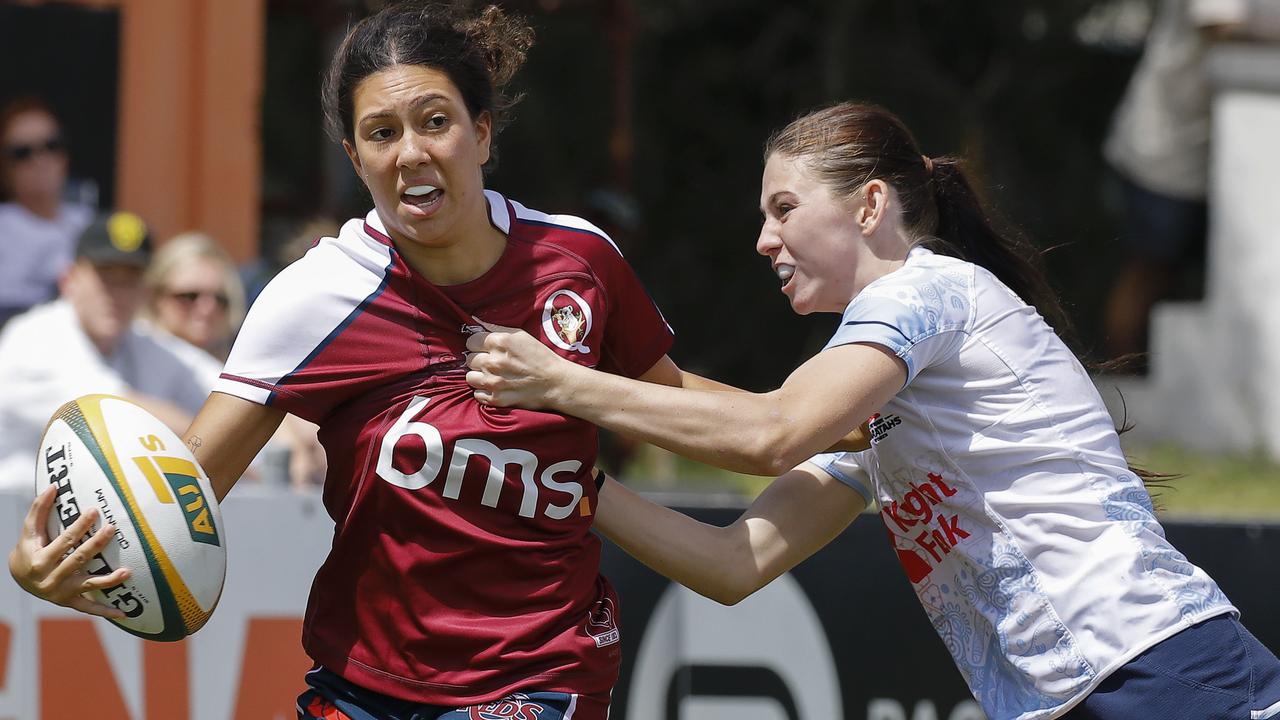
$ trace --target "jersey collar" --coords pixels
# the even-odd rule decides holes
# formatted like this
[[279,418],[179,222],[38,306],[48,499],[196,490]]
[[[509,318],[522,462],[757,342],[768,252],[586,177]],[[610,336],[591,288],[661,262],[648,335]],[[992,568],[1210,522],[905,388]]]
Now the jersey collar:
[[[491,224],[505,235],[509,236],[514,216],[514,209],[506,198],[496,191],[485,189],[484,193],[488,207]],[[365,233],[374,239],[384,244],[391,245],[392,241],[376,209],[371,209],[367,214],[364,221],[364,227]]]

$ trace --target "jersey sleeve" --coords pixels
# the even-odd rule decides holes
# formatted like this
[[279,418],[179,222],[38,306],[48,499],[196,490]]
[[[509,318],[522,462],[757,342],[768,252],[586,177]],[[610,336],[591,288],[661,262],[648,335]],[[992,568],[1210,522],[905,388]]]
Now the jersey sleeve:
[[327,239],[271,281],[253,304],[235,341],[223,371],[213,389],[260,404],[277,407],[312,422],[319,422],[335,407],[360,390],[360,378],[368,373],[359,350],[375,341],[372,337],[360,337],[372,330],[358,321],[385,289],[388,273],[366,272],[359,264],[353,264]]
[[673,331],[631,267],[617,250],[610,246],[601,256],[596,272],[605,283],[609,304],[600,369],[629,377],[637,377],[652,368],[670,349],[674,340]]
[[810,458],[807,463],[826,473],[859,493],[864,499],[868,507],[874,503],[874,495],[871,489],[872,485],[869,474],[858,461],[858,453],[848,452],[837,452],[835,453],[821,453]]
[[907,377],[904,386],[910,384],[921,370],[949,359],[956,354],[964,341],[972,315],[971,282],[966,282],[963,273],[930,267],[914,268],[907,266],[865,288],[846,308],[839,327],[823,349],[854,343],[873,343],[887,348],[906,363]]

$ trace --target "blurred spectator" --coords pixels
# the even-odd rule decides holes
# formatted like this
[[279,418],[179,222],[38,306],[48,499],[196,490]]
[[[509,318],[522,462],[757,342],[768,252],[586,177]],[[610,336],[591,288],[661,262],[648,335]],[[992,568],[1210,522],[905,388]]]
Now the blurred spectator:
[[262,257],[241,268],[240,274],[248,295],[250,305],[270,280],[282,269],[300,258],[323,237],[336,237],[341,225],[330,217],[316,216],[291,229],[287,236],[278,246],[277,250],[268,257]]
[[1147,352],[1149,313],[1154,304],[1175,294],[1179,277],[1189,268],[1202,273],[1206,234],[1210,127],[1210,90],[1204,61],[1210,41],[1226,37],[1274,37],[1280,29],[1280,0],[1162,0],[1141,58],[1113,119],[1103,153],[1119,177],[1124,203],[1124,240],[1129,254],[1109,294],[1104,321],[1110,357]]
[[[290,485],[296,489],[322,486],[328,466],[324,449],[317,439],[318,425],[288,414],[271,442],[285,446],[288,450],[288,474]],[[323,237],[336,237],[341,225],[333,219],[319,216],[307,221],[281,246],[277,255],[278,266],[284,267],[299,259]]]
[[[230,257],[209,235],[197,231],[177,235],[156,252],[144,276],[146,299],[142,315],[153,327],[187,342],[209,354],[220,366],[225,360],[245,312],[246,298],[239,271]],[[323,449],[316,436],[316,426],[295,416],[287,416],[262,454],[251,466],[248,474],[255,479],[280,480],[298,488],[322,485],[327,464]]]
[[207,234],[192,232],[176,236],[158,251],[143,279],[148,295],[143,315],[162,329],[202,349],[221,361],[225,361],[236,331],[245,314],[245,293],[236,267],[224,250]]
[[0,327],[13,315],[55,297],[59,278],[71,263],[76,237],[92,218],[93,210],[86,206],[65,202],[63,196],[67,182],[68,156],[59,121],[48,105],[36,98],[21,98],[8,103],[0,112],[0,189],[8,201],[0,204]]
[[59,280],[60,298],[15,317],[0,333],[0,439],[0,488],[32,490],[35,448],[51,414],[63,403],[90,392],[124,396],[142,405],[177,432],[183,432],[207,396],[220,370],[215,360],[193,346],[134,319],[145,298],[143,276],[151,255],[151,241],[145,224],[134,214],[118,212],[95,219],[78,238],[74,261]]

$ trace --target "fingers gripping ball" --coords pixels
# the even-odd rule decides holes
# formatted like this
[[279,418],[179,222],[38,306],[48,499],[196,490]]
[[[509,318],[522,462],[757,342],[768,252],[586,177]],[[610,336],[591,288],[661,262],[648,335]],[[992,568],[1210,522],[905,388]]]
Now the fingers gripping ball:
[[89,535],[109,522],[118,529],[113,540],[85,563],[84,571],[103,576],[124,565],[133,573],[120,584],[88,593],[92,599],[119,608],[127,617],[110,620],[131,634],[151,640],[176,641],[203,627],[219,600],[225,576],[226,556],[222,520],[209,479],[179,438],[144,409],[122,398],[90,394],[62,406],[49,422],[40,446],[36,470],[36,493],[51,483],[57,487],[55,503],[48,522],[48,536],[54,539],[89,509],[96,507],[100,514]]

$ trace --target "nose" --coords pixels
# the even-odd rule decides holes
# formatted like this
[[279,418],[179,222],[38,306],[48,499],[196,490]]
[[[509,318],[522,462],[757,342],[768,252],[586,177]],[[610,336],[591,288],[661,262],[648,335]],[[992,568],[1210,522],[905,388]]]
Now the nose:
[[780,250],[783,246],[780,237],[772,226],[770,222],[766,221],[762,226],[756,244],[756,251],[760,254],[766,256],[770,256]]
[[399,167],[405,169],[412,169],[430,163],[432,159],[427,138],[423,134],[414,132],[406,132],[401,139],[397,161]]

